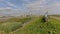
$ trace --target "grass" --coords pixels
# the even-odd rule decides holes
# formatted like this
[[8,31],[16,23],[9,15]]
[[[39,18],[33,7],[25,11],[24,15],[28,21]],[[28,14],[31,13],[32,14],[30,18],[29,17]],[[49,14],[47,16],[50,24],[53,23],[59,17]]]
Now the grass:
[[[26,18],[21,19],[21,22],[20,20],[19,22],[20,19],[15,18],[17,19],[14,18],[12,19],[14,20],[11,19],[6,22],[7,23],[3,23],[0,25],[0,29],[1,31],[5,31],[5,33],[4,34],[7,32],[12,32],[11,34],[60,34],[60,20],[57,20],[53,18],[49,18],[49,22],[42,22],[42,18],[44,17],[39,16],[41,17],[35,17],[35,18],[32,22],[28,24],[24,27],[23,28],[19,28],[20,24],[23,22],[29,21],[27,20],[32,19],[29,17],[29,19],[28,18],[24,19]],[[11,30],[16,30],[18,28],[20,29],[14,32]],[[19,20],[17,21],[15,20]],[[6,33],[8,34],[10,33]],[[10,22],[10,20],[11,20],[11,21]],[[26,20],[27,21],[25,21],[25,20]]]
[[60,34],[60,20],[54,19],[55,18],[50,18],[50,23],[54,24],[56,28],[55,31],[56,29],[57,34]]
[[13,31],[19,28],[21,24],[22,23],[16,23],[18,22],[14,23],[8,23],[0,24],[0,30],[2,30],[8,33],[9,32]]
[[[38,18],[29,24],[27,25],[23,28],[13,33],[16,34],[60,34],[60,24],[57,25],[53,23],[56,23],[54,22],[55,21],[55,18],[54,21],[53,20],[52,18],[51,20],[53,21],[48,22],[41,22],[41,18],[43,17],[40,17]],[[57,21],[58,23],[60,22],[58,21]]]
[[11,18],[6,21],[3,22],[2,20],[3,23],[0,23],[0,31],[3,31],[7,33],[14,31],[15,31],[15,30],[20,28],[22,24],[30,20],[32,18],[30,17],[23,17],[25,18],[20,19],[22,18]]
[[50,22],[54,24],[60,24],[60,20],[52,18],[49,18]]

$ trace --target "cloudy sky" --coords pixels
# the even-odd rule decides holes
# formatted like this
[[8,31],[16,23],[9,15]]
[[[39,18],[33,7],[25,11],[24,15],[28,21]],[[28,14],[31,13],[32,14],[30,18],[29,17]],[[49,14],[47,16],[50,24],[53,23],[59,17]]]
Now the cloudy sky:
[[[39,13],[41,14],[47,11],[49,11],[49,14],[60,14],[60,0],[0,0],[0,9],[7,9],[5,8],[10,9],[18,9],[22,11],[30,11],[31,12],[32,10],[32,13],[36,14]],[[34,13],[34,12],[35,12],[36,13]]]

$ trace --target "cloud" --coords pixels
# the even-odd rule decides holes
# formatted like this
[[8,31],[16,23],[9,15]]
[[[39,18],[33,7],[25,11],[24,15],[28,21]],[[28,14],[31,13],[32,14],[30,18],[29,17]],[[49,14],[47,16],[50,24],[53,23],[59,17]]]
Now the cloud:
[[5,0],[0,0],[0,2],[4,1]]
[[[26,4],[26,8],[31,12],[31,11],[36,14],[41,13],[39,14],[44,14],[47,10],[49,13],[50,14],[60,14],[60,2],[54,3],[55,2],[52,3],[50,2],[52,4],[48,5],[50,3],[48,2],[53,0],[38,0],[36,2],[32,3],[30,3]],[[47,4],[47,5],[46,6],[46,4]],[[39,13],[37,13],[37,12],[38,12]]]
[[4,2],[8,0],[0,0],[0,2]]
[[47,0],[37,0],[36,2],[32,3],[30,3],[26,4],[27,9],[28,8],[35,9],[39,9],[41,7],[45,7],[45,4],[49,1]]
[[0,8],[1,9],[14,9],[10,7],[6,7],[4,8]]
[[6,1],[6,4],[9,6],[17,8],[17,6],[10,2]]
[[28,0],[21,0],[24,1],[30,1]]
[[0,8],[0,12],[5,11],[3,12],[7,11],[5,10],[10,11],[14,9],[11,7],[3,7],[5,8]]
[[60,8],[60,3],[55,3],[57,4],[53,4],[53,6],[59,6]]
[[46,4],[51,0],[36,0],[35,2],[31,3],[29,3],[25,5],[27,9],[31,12],[31,11],[35,13],[36,14],[35,12],[39,12],[37,14],[39,13],[42,14],[47,11],[45,9],[47,8]]
[[60,14],[60,3],[58,2],[56,3],[51,4],[48,8],[49,10],[48,9],[49,13],[50,14]]

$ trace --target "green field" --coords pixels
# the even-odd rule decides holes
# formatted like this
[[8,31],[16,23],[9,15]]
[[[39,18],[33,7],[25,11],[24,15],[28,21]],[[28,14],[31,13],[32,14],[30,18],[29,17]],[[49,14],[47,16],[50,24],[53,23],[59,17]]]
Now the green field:
[[49,16],[60,17],[60,15],[51,15]]
[[[1,23],[0,26],[0,34],[60,34],[60,20],[59,20],[52,18],[49,17],[49,22],[42,22],[42,18],[44,17],[40,16],[37,16],[39,17],[33,16],[34,17],[28,16],[30,17],[26,17],[20,18],[22,17],[18,18],[12,18],[7,20],[3,22],[0,22]],[[21,25],[27,22],[29,22],[31,23],[26,24],[23,28]],[[31,20],[32,18],[32,21]],[[30,22],[30,21],[31,21],[31,22]]]

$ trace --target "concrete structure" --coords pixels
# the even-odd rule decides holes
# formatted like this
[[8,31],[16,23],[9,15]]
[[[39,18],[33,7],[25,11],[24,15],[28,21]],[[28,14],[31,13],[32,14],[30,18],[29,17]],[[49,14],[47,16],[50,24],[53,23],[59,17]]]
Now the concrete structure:
[[47,11],[44,16],[45,20],[45,22],[48,22],[48,11]]

